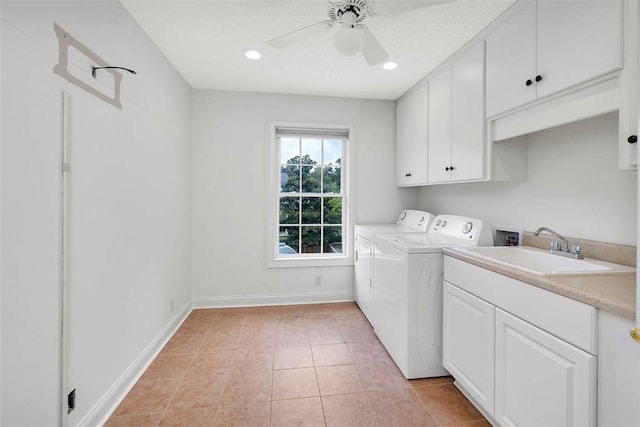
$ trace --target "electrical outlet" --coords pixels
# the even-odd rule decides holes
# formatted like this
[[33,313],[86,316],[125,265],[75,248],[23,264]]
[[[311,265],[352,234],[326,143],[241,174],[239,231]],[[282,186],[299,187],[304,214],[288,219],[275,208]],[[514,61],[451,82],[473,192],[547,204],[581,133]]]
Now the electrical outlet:
[[314,285],[317,286],[322,286],[322,280],[320,275],[314,275]]
[[169,304],[170,312],[172,313],[174,310],[174,298],[172,295],[169,299]]

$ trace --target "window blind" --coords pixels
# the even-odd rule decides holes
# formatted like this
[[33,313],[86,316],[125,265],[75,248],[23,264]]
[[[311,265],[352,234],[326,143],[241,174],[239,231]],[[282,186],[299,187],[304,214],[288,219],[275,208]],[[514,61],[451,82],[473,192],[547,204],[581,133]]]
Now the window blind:
[[349,129],[340,129],[318,128],[306,128],[286,127],[276,126],[275,131],[276,137],[286,137],[319,138],[329,139],[333,138],[338,139],[349,139]]

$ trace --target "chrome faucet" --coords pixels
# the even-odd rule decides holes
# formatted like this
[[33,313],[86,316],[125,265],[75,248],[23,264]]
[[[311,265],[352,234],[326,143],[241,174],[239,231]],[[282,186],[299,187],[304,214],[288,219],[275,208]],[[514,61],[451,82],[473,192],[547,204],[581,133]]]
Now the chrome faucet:
[[570,247],[568,240],[563,236],[547,227],[540,227],[533,233],[536,237],[542,232],[546,232],[560,239],[561,242],[556,241],[552,241],[550,251],[551,254],[563,256],[578,259],[583,259],[584,257],[581,251],[581,247],[578,245],[571,245]]

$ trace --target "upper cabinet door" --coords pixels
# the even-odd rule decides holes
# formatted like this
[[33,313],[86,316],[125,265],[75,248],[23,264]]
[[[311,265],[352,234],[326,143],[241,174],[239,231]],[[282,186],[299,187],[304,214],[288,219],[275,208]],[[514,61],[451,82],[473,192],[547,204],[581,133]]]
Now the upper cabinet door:
[[[536,85],[534,84],[536,68],[536,4],[532,2],[521,11],[488,36],[487,41],[487,63],[486,70],[487,100],[487,117],[491,117],[536,99]],[[528,85],[527,81],[532,81]]]
[[622,68],[622,0],[555,0],[547,1],[527,2],[520,11],[487,37],[487,117],[491,117],[536,100],[572,87],[616,70]]
[[429,81],[429,89],[430,93],[429,98],[429,146],[428,173],[429,183],[447,182],[451,180],[451,137],[452,115],[451,104],[452,106],[451,87],[452,83],[451,74],[451,66],[448,66]]
[[428,121],[428,86],[424,85],[406,97],[398,101],[396,110],[396,185],[403,186],[419,185],[427,183]]
[[567,0],[537,1],[538,43],[537,49],[538,53],[537,75],[542,77],[537,86],[537,94],[539,98],[584,82],[622,67],[622,5],[620,0],[575,1]]
[[452,66],[452,97],[451,158],[451,181],[458,181],[480,179],[484,178],[485,160],[485,149],[484,78],[484,61],[485,57],[484,42],[481,42],[454,62]]

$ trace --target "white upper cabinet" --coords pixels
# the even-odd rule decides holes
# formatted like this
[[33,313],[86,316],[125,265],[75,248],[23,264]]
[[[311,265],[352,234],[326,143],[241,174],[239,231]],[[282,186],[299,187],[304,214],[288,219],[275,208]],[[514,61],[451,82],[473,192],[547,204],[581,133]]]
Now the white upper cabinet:
[[485,178],[484,85],[484,42],[481,42],[429,80],[429,118],[429,148],[428,171],[429,183],[476,180]]
[[425,84],[398,101],[396,111],[396,186],[413,186],[425,184],[427,180],[427,160],[428,148],[427,144],[428,130],[428,111],[429,93],[428,86]]
[[[536,99],[536,92],[533,83],[535,76],[536,64],[535,47],[536,43],[535,36],[535,3],[531,3],[491,34],[487,39],[487,55],[486,74],[487,96],[487,116],[490,117]],[[532,81],[528,85],[527,81]]]
[[626,1],[624,5],[624,67],[621,73],[619,93],[620,98],[619,121],[619,168],[625,170],[636,170],[638,166],[638,139],[640,127],[640,107],[639,70],[640,61],[639,48],[640,37],[638,29],[640,21],[640,13],[637,1]]
[[452,120],[451,177],[452,181],[461,181],[481,179],[485,177],[485,108],[484,87],[485,65],[485,55],[484,42],[481,42],[459,59],[452,64]]
[[549,95],[559,92],[616,70],[622,68],[622,4],[620,0],[568,1],[567,0],[527,2],[523,9],[487,37],[487,116],[491,117]]
[[543,97],[613,71],[622,67],[622,1],[612,0],[596,1],[554,0],[554,1],[537,1],[537,72],[542,78],[537,85],[537,97]]
[[430,183],[446,182],[450,180],[451,152],[452,105],[451,90],[452,81],[451,66],[448,66],[430,79],[429,84],[430,94],[428,107],[430,120],[428,132],[429,138],[428,179]]

